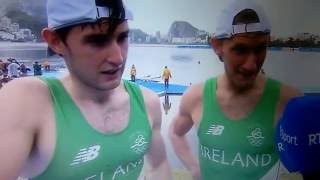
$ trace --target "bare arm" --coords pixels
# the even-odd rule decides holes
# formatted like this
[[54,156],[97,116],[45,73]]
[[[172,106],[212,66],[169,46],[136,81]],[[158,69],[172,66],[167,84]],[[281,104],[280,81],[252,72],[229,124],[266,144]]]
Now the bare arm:
[[303,93],[297,89],[287,85],[282,84],[281,87],[279,101],[277,105],[277,110],[275,116],[275,122],[277,123],[281,117],[284,110],[289,100],[295,97],[302,96],[303,96]]
[[165,147],[160,131],[161,125],[161,111],[160,104],[158,96],[153,93],[154,92],[146,91],[145,89],[144,94],[147,109],[149,117],[149,118],[152,122],[150,123],[152,128],[152,142],[149,151],[146,155],[146,159],[149,165],[147,174],[147,180],[162,180],[164,179],[169,180],[171,179],[171,175],[169,165],[167,159]]
[[195,111],[193,110],[198,107],[201,103],[199,97],[201,97],[201,91],[199,86],[195,86],[190,88],[183,96],[180,105],[179,111],[175,118],[170,127],[170,138],[174,149],[176,154],[179,158],[190,171],[194,179],[200,179],[200,172],[198,159],[194,156],[188,143],[186,137],[187,132],[191,129],[194,124],[194,121],[191,113]]
[[29,113],[34,112],[30,103],[35,101],[32,98],[31,92],[35,93],[33,88],[29,86],[24,80],[14,80],[8,84],[0,90],[0,107],[1,111],[0,130],[0,175],[0,179],[4,179],[9,180],[17,179],[23,166],[27,159],[31,150],[35,135],[36,129],[32,121],[35,113]]

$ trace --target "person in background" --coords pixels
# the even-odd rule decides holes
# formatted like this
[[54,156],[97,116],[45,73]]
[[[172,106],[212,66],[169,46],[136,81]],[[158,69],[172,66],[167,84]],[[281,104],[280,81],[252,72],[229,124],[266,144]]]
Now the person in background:
[[43,62],[44,70],[46,71],[50,71],[50,64],[48,60],[46,60]]
[[[193,85],[183,94],[179,110],[170,128],[170,136],[175,152],[189,170],[195,179],[212,180],[210,179],[236,180],[278,179],[279,158],[274,141],[275,126],[283,110],[289,99],[302,95],[297,89],[265,76],[260,71],[266,57],[270,36],[271,28],[263,9],[253,1],[247,0],[234,0],[222,11],[218,21],[216,31],[211,39],[211,44],[215,53],[224,65],[224,73],[216,77],[210,78],[203,83]],[[194,125],[197,130],[198,142],[198,159],[194,156],[186,139],[185,135]]]
[[0,69],[4,74],[5,70],[5,62],[2,62],[4,61],[0,59]]
[[38,63],[40,62],[36,61],[35,61],[33,65],[34,76],[41,76],[42,74],[42,65]]
[[172,77],[171,72],[166,65],[165,67],[162,74],[162,79],[164,80],[165,88],[167,89],[169,86],[169,79]]
[[8,66],[8,75],[11,79],[18,78],[19,76],[19,67],[20,67],[17,63],[13,61],[14,62],[11,62]]
[[4,73],[0,68],[0,89],[1,89],[3,85]]
[[28,71],[30,71],[30,69],[26,67],[27,66],[23,63],[22,62],[19,68],[20,70],[20,76],[23,77],[27,76]]
[[134,82],[135,82],[136,78],[136,69],[134,64],[133,64],[130,71],[131,81]]
[[8,67],[11,62],[11,59],[10,58],[8,59],[7,60],[3,62],[3,71],[7,76],[8,72]]

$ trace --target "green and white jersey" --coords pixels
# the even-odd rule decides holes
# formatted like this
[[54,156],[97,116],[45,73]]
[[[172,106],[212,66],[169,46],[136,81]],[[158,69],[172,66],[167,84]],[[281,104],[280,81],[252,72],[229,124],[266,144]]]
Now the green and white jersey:
[[216,179],[221,180],[257,180],[262,178],[267,175],[270,171],[277,172],[278,161],[279,159],[276,150],[274,139],[274,118],[276,110],[276,106],[279,98],[280,90],[280,83],[271,79],[268,79],[262,96],[258,103],[252,112],[242,119],[235,121],[228,119],[221,110],[218,104],[216,95],[217,79],[213,78],[206,81],[203,96],[203,115],[197,132],[199,140],[199,159],[202,178],[206,180]]
[[49,79],[42,78],[43,81],[47,83],[52,97],[55,116],[56,130],[56,144],[52,160],[46,170],[40,175],[32,179],[35,180],[136,180],[140,175],[144,162],[144,155],[147,151],[151,142],[152,134],[147,115],[142,94],[140,88],[136,85],[128,81],[124,81],[125,88],[130,98],[130,113],[128,126],[122,131],[118,133],[108,134],[104,134],[99,132],[90,126],[72,99],[59,80],[55,79]]

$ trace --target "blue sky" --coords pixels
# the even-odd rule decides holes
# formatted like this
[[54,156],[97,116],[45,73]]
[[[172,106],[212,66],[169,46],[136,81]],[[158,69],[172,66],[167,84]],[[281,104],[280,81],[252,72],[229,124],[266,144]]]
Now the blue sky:
[[[130,22],[131,28],[139,28],[146,32],[153,34],[159,30],[163,34],[167,33],[171,24],[175,20],[182,20],[190,22],[191,24],[200,29],[213,33],[216,25],[216,19],[219,13],[229,0],[124,0],[125,4],[134,12],[134,21]],[[303,32],[308,32],[320,35],[320,20],[319,22],[320,14],[320,0],[254,0],[263,6],[272,25],[273,31],[273,35],[280,37],[288,36]]]

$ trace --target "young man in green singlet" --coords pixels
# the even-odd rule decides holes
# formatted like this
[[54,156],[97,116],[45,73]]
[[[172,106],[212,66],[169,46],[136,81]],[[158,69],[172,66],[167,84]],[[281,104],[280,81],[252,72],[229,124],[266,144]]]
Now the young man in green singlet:
[[[228,180],[232,179],[243,180],[272,179],[277,178],[279,164],[274,141],[274,132],[275,126],[288,100],[292,97],[302,95],[299,91],[263,75],[260,71],[265,60],[268,44],[270,40],[270,27],[261,7],[249,1],[241,0],[235,0],[221,14],[216,31],[211,40],[211,44],[215,53],[224,64],[225,72],[220,76],[209,79],[204,83],[191,86],[183,95],[178,113],[171,126],[170,135],[173,146],[178,156],[189,170],[194,178],[208,180],[215,179]],[[186,133],[191,129],[193,125],[197,128],[197,133],[199,141],[198,158],[194,157],[185,137]]]
[[1,117],[0,126],[0,179],[15,179],[20,175],[31,179],[56,180],[109,180],[114,179],[137,180],[141,174],[145,157],[149,164],[145,179],[170,179],[169,168],[162,138],[160,134],[161,118],[160,102],[156,94],[146,89],[141,89],[134,84],[121,79],[125,66],[128,50],[128,24],[127,20],[132,19],[132,14],[123,5],[122,0],[47,0],[48,28],[43,29],[42,36],[52,50],[63,57],[70,73],[62,79],[32,78],[25,78],[13,81],[0,90],[0,100]]

